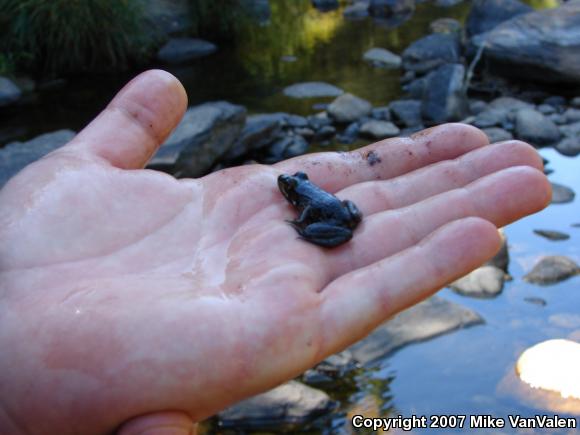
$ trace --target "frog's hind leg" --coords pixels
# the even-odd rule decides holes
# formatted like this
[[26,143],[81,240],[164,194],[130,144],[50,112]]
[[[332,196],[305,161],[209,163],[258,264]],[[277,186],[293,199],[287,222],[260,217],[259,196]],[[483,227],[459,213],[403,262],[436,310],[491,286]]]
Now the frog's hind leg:
[[303,228],[295,226],[302,239],[311,243],[321,246],[330,248],[338,246],[350,240],[353,234],[351,230],[347,228],[320,223],[315,223]]

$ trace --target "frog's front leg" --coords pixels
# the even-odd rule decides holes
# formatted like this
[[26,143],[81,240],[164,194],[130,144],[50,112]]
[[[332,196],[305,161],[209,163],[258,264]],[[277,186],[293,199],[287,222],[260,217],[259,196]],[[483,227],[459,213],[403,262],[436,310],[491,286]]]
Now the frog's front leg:
[[313,223],[303,228],[297,227],[298,232],[303,239],[317,245],[325,247],[334,247],[342,244],[350,240],[353,234],[351,230],[342,226],[338,226],[321,223]]

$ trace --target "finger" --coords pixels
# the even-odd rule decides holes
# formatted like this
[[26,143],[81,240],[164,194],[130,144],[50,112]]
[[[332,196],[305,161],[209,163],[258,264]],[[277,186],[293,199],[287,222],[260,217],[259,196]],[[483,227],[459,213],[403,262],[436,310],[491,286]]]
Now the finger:
[[353,200],[365,216],[381,211],[403,207],[447,191],[462,187],[482,177],[507,168],[517,166],[528,166],[542,171],[543,166],[542,159],[534,148],[524,142],[516,141],[509,141],[483,147],[463,155],[453,160],[446,160],[417,170],[405,175],[384,181],[371,181],[351,186],[337,193],[340,198]]
[[139,416],[123,424],[121,428],[117,431],[117,435],[194,435],[196,432],[196,426],[193,422],[190,416],[182,412],[176,412],[167,411]]
[[368,265],[408,248],[412,246],[440,227],[454,220],[469,217],[483,218],[498,227],[506,225],[529,214],[535,213],[548,205],[551,195],[550,185],[543,173],[530,167],[523,166],[505,169],[478,180],[462,188],[449,191],[407,207],[374,214],[365,218],[350,242],[327,257],[330,268],[329,280],[355,269]]
[[293,173],[300,170],[306,172],[314,183],[333,193],[353,184],[371,180],[386,179],[400,176],[414,170],[442,160],[453,159],[470,151],[488,144],[488,138],[483,132],[474,127],[464,124],[446,124],[425,130],[409,138],[396,138],[384,140],[347,153],[338,152],[309,154],[278,163],[275,168],[286,173]]
[[126,169],[142,168],[183,116],[187,105],[187,98],[184,88],[176,78],[167,72],[159,70],[152,70],[141,74],[127,84],[101,113],[66,146],[60,149],[61,152],[73,152],[102,158],[114,166]]
[[320,319],[320,327],[323,335],[322,354],[326,355],[331,354],[364,337],[381,323],[398,312],[427,297],[448,283],[466,274],[493,256],[499,249],[501,241],[496,228],[493,224],[479,218],[467,218],[450,223],[441,228],[418,244],[398,254],[342,276],[328,285],[322,293],[322,303]]

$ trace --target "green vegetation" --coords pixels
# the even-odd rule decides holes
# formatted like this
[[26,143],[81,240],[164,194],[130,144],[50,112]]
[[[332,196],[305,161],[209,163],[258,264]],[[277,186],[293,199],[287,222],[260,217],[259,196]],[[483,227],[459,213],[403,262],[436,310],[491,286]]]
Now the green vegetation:
[[[126,69],[130,64],[141,59],[146,53],[152,42],[141,8],[136,0],[0,0],[0,51],[9,55],[19,68],[50,74],[74,73],[87,70],[106,71]],[[4,61],[0,58],[0,68]]]
[[240,28],[242,5],[242,0],[189,0],[189,4],[191,13],[192,20],[191,33],[196,36],[201,36],[215,40],[232,39]]

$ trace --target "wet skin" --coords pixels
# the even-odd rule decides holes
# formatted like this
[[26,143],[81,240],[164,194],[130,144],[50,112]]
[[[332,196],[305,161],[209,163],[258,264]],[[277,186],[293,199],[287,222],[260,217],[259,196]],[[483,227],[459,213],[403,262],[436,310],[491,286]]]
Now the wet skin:
[[284,197],[301,212],[297,220],[288,221],[297,231],[304,240],[323,247],[336,247],[350,240],[356,227],[362,218],[362,214],[353,202],[346,200],[342,201],[332,194],[311,183],[304,172],[297,172],[293,175],[282,174],[278,178],[278,185]]

